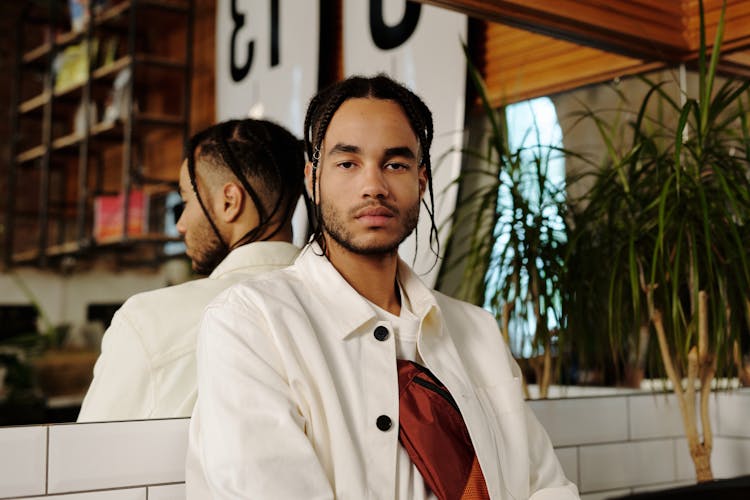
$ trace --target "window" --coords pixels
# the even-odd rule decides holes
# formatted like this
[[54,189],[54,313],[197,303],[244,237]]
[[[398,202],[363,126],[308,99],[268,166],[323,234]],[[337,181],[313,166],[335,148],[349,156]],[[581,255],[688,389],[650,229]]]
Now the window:
[[528,357],[544,352],[535,342],[538,321],[534,306],[534,296],[539,304],[538,317],[545,321],[547,330],[552,331],[560,326],[561,300],[558,289],[566,235],[563,208],[565,201],[565,164],[562,152],[562,134],[553,102],[545,97],[506,106],[505,110],[509,153],[500,174],[495,228],[493,234],[495,240],[486,277],[485,307],[500,318],[504,303],[513,303],[509,324],[510,346],[515,356]]

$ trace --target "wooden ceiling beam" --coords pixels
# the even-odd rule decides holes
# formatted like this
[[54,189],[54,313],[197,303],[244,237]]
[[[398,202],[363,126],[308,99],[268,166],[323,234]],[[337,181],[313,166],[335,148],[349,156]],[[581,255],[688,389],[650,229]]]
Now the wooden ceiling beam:
[[[614,1],[606,2],[587,0],[500,0],[418,0],[421,2],[465,13],[472,17],[510,26],[633,58],[668,61],[681,59],[687,50],[687,40],[683,38],[683,19],[672,10],[658,10],[644,2]],[[674,18],[673,25],[666,24],[670,18]]]
[[[463,12],[474,18],[510,26],[637,59],[670,63],[679,63],[697,59],[700,19],[697,0],[444,0],[417,0],[423,3]],[[723,46],[727,50],[741,50],[750,48],[750,2],[746,0],[727,0],[725,34]],[[704,0],[708,45],[712,46],[722,5],[722,0]]]

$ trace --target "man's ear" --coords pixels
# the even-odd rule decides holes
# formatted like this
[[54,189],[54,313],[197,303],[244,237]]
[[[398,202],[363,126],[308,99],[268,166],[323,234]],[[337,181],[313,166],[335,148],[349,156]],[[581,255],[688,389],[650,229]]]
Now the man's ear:
[[252,200],[245,196],[244,190],[237,184],[233,182],[227,182],[222,186],[222,190],[220,198],[221,202],[219,209],[220,219],[226,223],[233,223],[240,217],[244,210],[245,203],[252,203]]
[[[313,181],[312,176],[315,169],[311,161],[305,164],[305,185],[308,195],[311,200],[313,199]],[[319,171],[316,174],[315,184],[319,186]],[[319,191],[316,185],[316,191],[319,195]]]
[[427,186],[428,182],[427,173],[427,168],[424,164],[419,167],[418,174],[419,189],[420,199],[422,199],[425,193]]

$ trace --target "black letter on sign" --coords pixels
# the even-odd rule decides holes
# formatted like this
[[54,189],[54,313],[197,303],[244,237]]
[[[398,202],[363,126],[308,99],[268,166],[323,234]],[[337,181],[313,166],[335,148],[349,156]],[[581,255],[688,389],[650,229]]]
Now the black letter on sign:
[[240,13],[237,8],[237,0],[232,0],[231,5],[234,28],[231,35],[230,52],[230,66],[232,79],[236,82],[242,81],[250,71],[252,63],[254,50],[254,41],[248,42],[248,55],[246,63],[242,66],[236,65],[236,45],[238,33],[245,23],[245,15]]
[[377,47],[383,50],[389,50],[399,46],[409,39],[415,30],[420,16],[421,8],[421,4],[415,3],[411,1],[407,1],[405,14],[402,20],[394,26],[387,26],[383,19],[383,0],[370,0],[370,29],[373,41]]
[[279,66],[280,58],[279,52],[280,48],[279,37],[279,0],[271,0],[271,58],[271,67]]

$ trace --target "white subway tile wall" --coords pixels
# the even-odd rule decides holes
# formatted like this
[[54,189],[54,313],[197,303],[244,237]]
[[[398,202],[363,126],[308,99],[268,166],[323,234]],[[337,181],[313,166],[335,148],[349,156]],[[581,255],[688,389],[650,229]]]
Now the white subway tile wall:
[[49,434],[49,454],[48,493],[57,493],[118,487],[138,486],[159,483],[184,482],[184,465],[187,443],[188,420],[184,419],[101,423],[51,426]]
[[47,428],[39,426],[31,426],[29,427],[12,427],[0,429],[0,498],[25,495],[37,495],[45,493]]
[[683,423],[677,399],[673,394],[662,394],[646,394],[629,398],[629,426],[631,439],[649,439],[669,437],[680,437],[684,435]]
[[183,482],[182,484],[165,485],[157,486],[148,486],[148,500],[185,500],[185,486]]
[[[171,419],[146,421],[18,427],[0,429],[0,500],[32,500],[46,498],[53,500],[184,500],[184,465],[189,419]],[[649,395],[624,396],[535,401],[530,406],[548,430],[565,473],[579,485],[582,500],[603,500],[642,491],[662,489],[694,483],[695,476],[674,398]],[[750,412],[750,390],[740,390],[713,398],[712,409],[715,435],[712,459],[715,476],[721,478],[750,474],[750,431],[743,423]]]
[[555,451],[557,457],[560,462],[566,477],[577,484],[579,483],[578,456],[578,447],[567,447],[563,448],[556,448]]
[[723,437],[719,436],[714,439],[714,446],[712,456],[712,466],[715,476],[725,478],[748,474],[748,464],[750,464],[750,439],[738,439],[730,437]]
[[547,431],[554,446],[558,447],[593,443],[626,441],[628,437],[628,426],[627,397],[597,397],[531,401],[529,404],[539,420]]
[[609,499],[627,495],[631,493],[631,489],[620,489],[616,490],[611,490],[586,494],[581,494],[581,500],[607,500]]
[[663,483],[641,487],[632,488],[633,493],[637,493],[657,491],[671,488],[675,488],[693,485],[696,481],[676,481],[678,482],[667,483]]
[[718,394],[716,397],[712,397],[711,401],[717,403],[718,409],[712,421],[714,424],[716,433],[722,436],[729,437],[735,437],[750,438],[750,425],[748,425],[748,410],[750,407],[750,391],[745,390]]
[[579,485],[582,491],[592,491],[621,488],[638,485],[645,485],[669,481],[675,481],[674,458],[674,448],[672,439],[605,444],[599,445],[584,446],[579,450],[580,464],[580,480]]
[[[677,481],[689,480],[694,482],[695,478],[695,468],[691,458],[687,440],[683,437],[674,440],[675,458],[675,468],[676,472],[675,477]],[[712,456],[712,464],[714,459]]]
[[123,489],[77,493],[51,496],[33,497],[25,497],[21,499],[11,499],[14,500],[38,500],[42,499],[63,500],[147,500],[147,493],[146,488],[135,488],[133,489]]

